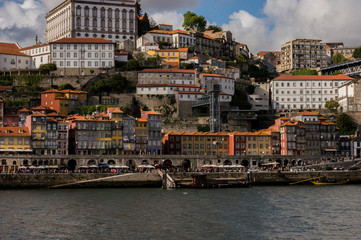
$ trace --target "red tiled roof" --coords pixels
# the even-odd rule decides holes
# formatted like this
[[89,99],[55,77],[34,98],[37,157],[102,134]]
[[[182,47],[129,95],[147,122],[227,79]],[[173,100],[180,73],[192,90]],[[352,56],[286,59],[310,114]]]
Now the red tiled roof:
[[199,86],[195,85],[178,84],[138,84],[137,87],[184,87],[195,88],[199,88]]
[[30,133],[27,127],[1,127],[0,130],[0,136],[17,136],[30,137]]
[[33,49],[41,47],[49,46],[49,44],[37,44],[39,45],[35,45],[24,48],[21,48],[20,51],[29,50],[29,49]]
[[325,75],[321,76],[313,75],[309,75],[291,76],[280,76],[272,80],[355,80],[355,79],[343,74],[338,74],[340,75]]
[[148,114],[156,115],[160,115],[162,114],[154,111],[143,111],[141,112],[142,116],[144,113],[145,115]]
[[303,112],[297,115],[300,116],[318,116],[318,113],[311,112],[307,111]]
[[22,109],[17,111],[20,112],[31,112],[31,111],[25,108]]
[[31,114],[31,116],[35,116],[46,117],[46,115],[39,112],[34,112],[36,113]]
[[57,40],[51,43],[86,43],[105,43],[112,44],[114,43],[110,41],[102,38],[64,38]]
[[20,52],[20,49],[17,44],[13,43],[0,43],[0,53],[4,54],[13,55],[26,56],[30,56]]
[[232,79],[234,79],[223,75],[217,74],[211,74],[201,73],[201,75],[203,75],[205,77],[219,77]]
[[145,69],[139,72],[142,73],[187,73],[194,74],[197,72],[194,70],[190,70],[174,69]]
[[0,86],[0,92],[12,90],[14,88],[11,86]]

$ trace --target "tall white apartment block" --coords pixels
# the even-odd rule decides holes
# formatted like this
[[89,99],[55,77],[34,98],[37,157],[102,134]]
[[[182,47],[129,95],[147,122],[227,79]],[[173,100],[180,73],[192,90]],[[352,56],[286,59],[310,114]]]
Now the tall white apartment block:
[[66,0],[49,12],[46,17],[46,41],[49,43],[64,38],[103,38],[115,42],[121,42],[129,39],[130,40],[135,41],[137,34],[137,17],[136,0]]
[[340,74],[335,76],[329,75],[331,76],[281,76],[274,79],[271,82],[272,108],[276,110],[288,111],[295,110],[308,110],[325,109],[325,102],[332,99],[337,100],[339,95],[339,88],[342,84],[355,80],[347,75]]
[[325,67],[327,66],[326,45],[325,43],[321,43],[322,40],[300,39],[296,39],[285,43],[281,47],[281,66],[280,71],[282,72],[298,70],[303,69],[315,69]]

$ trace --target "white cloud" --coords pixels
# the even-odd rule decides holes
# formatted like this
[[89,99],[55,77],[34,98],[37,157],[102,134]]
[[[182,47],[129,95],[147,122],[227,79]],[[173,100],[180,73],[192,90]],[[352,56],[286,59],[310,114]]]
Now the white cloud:
[[39,2],[35,0],[24,0],[22,4],[6,1],[0,9],[0,41],[7,42],[18,42],[25,46],[35,43],[35,35],[38,35],[40,39],[44,36],[45,23],[45,19],[44,19],[46,11],[45,7]]
[[359,24],[361,17],[358,10],[361,9],[361,1],[357,0],[267,0],[263,10],[265,16],[262,18],[258,18],[242,10],[238,12],[233,13],[230,17],[229,23],[223,25],[222,28],[232,31],[238,41],[248,44],[253,53],[263,50],[279,50],[282,44],[295,38],[307,38],[324,40],[322,42],[342,41],[347,45],[361,45],[361,34]]
[[143,12],[152,13],[150,14],[156,13],[168,11],[185,10],[191,10],[196,8],[199,6],[200,0],[141,0],[140,3],[141,3],[141,7]]
[[173,25],[173,29],[183,29],[182,25],[183,23],[183,14],[179,13],[178,13],[175,11],[170,11],[172,12],[167,12],[155,13],[150,16],[155,20],[155,22],[158,24],[166,24]]

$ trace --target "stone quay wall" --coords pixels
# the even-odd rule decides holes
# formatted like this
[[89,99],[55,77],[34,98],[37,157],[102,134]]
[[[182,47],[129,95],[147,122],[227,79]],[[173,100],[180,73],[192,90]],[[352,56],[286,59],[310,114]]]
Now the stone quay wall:
[[[83,173],[53,174],[34,174],[28,173],[26,174],[0,174],[0,189],[26,189],[57,188],[61,188],[61,185],[66,185],[65,188],[117,188],[158,187],[162,187],[162,181],[158,174],[154,173],[131,174],[131,175],[122,174],[118,175],[116,174],[94,173],[89,174]],[[120,176],[116,178],[104,179],[113,176]],[[94,180],[97,179],[101,179],[98,181],[93,181],[85,182],[88,180]]]

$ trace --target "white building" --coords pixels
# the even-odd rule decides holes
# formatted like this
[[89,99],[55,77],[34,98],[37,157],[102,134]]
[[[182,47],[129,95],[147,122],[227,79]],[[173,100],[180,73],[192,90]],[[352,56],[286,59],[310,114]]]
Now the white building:
[[114,68],[114,44],[110,41],[100,38],[64,38],[51,43],[50,42],[51,52],[51,62],[57,65],[57,73],[60,75],[83,75],[96,74],[110,68]]
[[137,34],[137,19],[136,0],[104,0],[100,1],[96,0],[66,0],[48,13],[46,17],[46,42],[52,42],[64,38],[103,38],[112,41],[124,41],[128,39],[134,41]]
[[32,67],[32,61],[30,56],[20,52],[20,47],[18,44],[12,43],[0,43],[0,71],[3,70],[3,71],[10,70],[31,69]]
[[361,97],[359,93],[360,93],[361,87],[358,81],[351,81],[353,82],[348,82],[340,86],[338,92],[338,101],[340,105],[339,108],[341,112],[361,111]]
[[270,100],[269,97],[270,87],[269,83],[259,83],[255,85],[255,88],[254,93],[249,95],[249,101],[252,105],[252,110],[259,111],[268,111],[270,107],[269,104]]
[[232,78],[217,74],[211,74],[201,73],[200,76],[200,84],[201,89],[205,88],[205,93],[212,89],[212,85],[215,84],[219,84],[221,87],[221,91],[226,94],[233,96],[235,91],[235,80]]
[[48,44],[38,44],[40,45],[36,45],[20,49],[20,53],[21,52],[27,55],[31,56],[32,61],[32,65],[31,68],[39,69],[40,65],[50,63],[51,59],[50,58],[50,45]]
[[340,74],[335,76],[281,76],[276,78],[271,81],[272,108],[276,110],[292,110],[315,109],[324,109],[326,101],[333,99],[338,99],[338,89],[342,84],[355,80],[347,75]]

